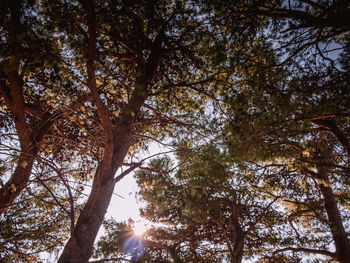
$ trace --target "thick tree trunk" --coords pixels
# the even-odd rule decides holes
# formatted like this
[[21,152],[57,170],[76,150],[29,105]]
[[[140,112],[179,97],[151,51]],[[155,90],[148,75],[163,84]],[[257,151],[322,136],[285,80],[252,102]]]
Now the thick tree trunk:
[[241,228],[238,222],[239,221],[236,221],[235,226],[235,230],[234,239],[231,246],[232,249],[230,253],[230,262],[233,263],[241,263],[242,261],[243,256],[244,236]]
[[[103,220],[112,196],[114,188],[114,173],[112,169],[107,167],[101,167],[96,173],[91,193],[87,202],[81,214],[80,215],[72,235],[66,245],[58,261],[60,263],[77,263],[88,262],[91,256],[95,239]],[[105,180],[101,181],[99,177],[110,178]]]
[[[123,148],[118,142],[114,141],[114,135],[110,121],[108,117],[108,113],[100,99],[96,88],[95,69],[96,47],[96,25],[94,7],[94,1],[81,0],[83,7],[87,13],[88,30],[89,38],[89,46],[87,66],[88,78],[88,86],[93,97],[94,105],[95,103],[104,131],[104,135],[105,147],[103,159],[96,172],[93,183],[91,192],[87,201],[79,217],[73,232],[64,249],[58,261],[59,263],[78,262],[82,263],[87,262],[91,256],[93,249],[93,245],[97,234],[102,223],[112,196],[115,184],[114,176],[116,171],[122,164],[124,158],[131,144],[131,134],[126,130],[119,129],[120,134],[116,136],[117,141],[123,139]],[[118,156],[114,163],[115,156]]]
[[339,262],[344,263],[350,263],[350,243],[345,230],[344,227],[334,194],[331,187],[321,184],[320,189],[324,198],[324,204],[328,219],[328,223],[335,243],[336,250],[336,254]]
[[5,70],[8,80],[9,86],[3,87],[2,88],[1,92],[6,102],[9,106],[14,116],[14,121],[17,132],[21,150],[15,170],[8,182],[0,189],[0,215],[5,211],[7,207],[11,205],[15,199],[27,185],[30,176],[37,150],[33,142],[33,138],[30,129],[26,122],[24,97],[22,88],[23,89],[19,73],[19,69],[21,52],[20,53],[21,46],[18,35],[23,34],[23,29],[20,18],[21,18],[21,1],[9,1],[9,5],[12,25],[9,33],[10,37],[9,41],[11,44],[11,50],[9,51],[11,58]]
[[231,257],[231,263],[241,263],[242,261],[242,255],[233,255],[235,256]]
[[15,199],[27,185],[29,180],[33,165],[34,161],[34,157],[30,155],[34,155],[37,153],[36,152],[30,153],[21,153],[14,172],[11,177],[6,183],[0,190],[0,215],[5,211],[7,207],[11,205]]
[[107,138],[105,148],[104,157],[95,175],[90,196],[80,215],[71,237],[67,243],[58,261],[60,263],[68,263],[87,262],[91,256],[95,239],[103,220],[113,194],[114,188],[116,182],[114,177],[117,170],[122,165],[124,158],[133,142],[131,138],[132,134],[130,129],[126,127],[117,129],[115,138]]
[[131,123],[127,123],[127,125],[116,130],[114,139],[106,140],[105,150],[103,160],[96,173],[94,179],[91,192],[87,202],[80,215],[77,222],[72,235],[68,241],[57,263],[83,263],[88,262],[93,250],[93,245],[97,234],[108,208],[113,192],[116,181],[114,177],[117,170],[121,166],[128,151],[133,142],[132,137],[132,132],[129,127]]
[[320,151],[318,156],[318,160],[319,164],[317,166],[318,172],[316,178],[321,181],[319,187],[324,199],[324,205],[328,219],[328,224],[333,237],[336,249],[336,256],[340,263],[350,263],[350,243],[342,221],[341,215],[337,205],[337,201],[331,187],[331,183],[329,179],[329,169],[325,164],[332,163],[332,150],[328,144],[327,137],[322,134],[320,136]]
[[[138,65],[139,73],[143,76],[136,79],[132,95],[126,106],[121,111],[115,125],[111,122],[108,109],[101,100],[96,86],[94,61],[96,56],[96,20],[93,1],[81,0],[83,7],[87,13],[89,41],[89,51],[87,64],[88,80],[88,85],[104,131],[104,147],[105,147],[103,159],[95,175],[91,193],[86,204],[79,217],[71,237],[68,241],[57,263],[86,263],[91,256],[95,239],[98,231],[102,223],[112,196],[116,180],[114,177],[117,169],[121,167],[127,153],[134,142],[134,124],[137,119],[142,106],[147,98],[147,82],[152,79],[154,71],[156,70],[160,60],[160,53],[155,56],[152,52],[149,58],[153,58],[144,69],[145,64]],[[155,50],[159,50],[159,44]]]
[[232,256],[231,257],[231,263],[240,263],[242,262],[243,254],[243,245],[239,244],[238,245],[234,250],[234,252]]

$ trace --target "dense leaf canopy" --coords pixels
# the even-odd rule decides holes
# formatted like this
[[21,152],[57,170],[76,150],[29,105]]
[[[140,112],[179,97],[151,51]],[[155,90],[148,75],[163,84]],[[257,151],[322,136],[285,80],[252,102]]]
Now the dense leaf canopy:
[[[46,259],[55,262],[245,262],[350,262],[350,193],[349,189],[350,127],[349,123],[350,87],[350,6],[347,0],[300,0],[290,1],[268,0],[223,1],[191,0],[27,0],[17,1],[5,0],[0,2],[0,262],[40,262]],[[132,228],[135,221],[119,222],[113,219],[104,220],[116,183],[134,171],[139,190],[136,196],[142,202],[141,215],[154,225],[144,234],[135,238]],[[157,143],[161,149],[159,153],[146,155],[149,147]],[[105,229],[99,241],[95,242],[101,224]]]

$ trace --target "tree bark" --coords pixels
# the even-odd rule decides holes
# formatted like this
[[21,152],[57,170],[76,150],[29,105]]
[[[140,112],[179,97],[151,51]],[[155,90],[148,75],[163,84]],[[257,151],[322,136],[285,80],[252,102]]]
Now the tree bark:
[[109,139],[109,144],[105,145],[105,150],[102,162],[98,168],[95,175],[90,196],[79,217],[73,232],[73,234],[68,241],[57,263],[79,263],[87,262],[91,256],[95,239],[108,208],[114,189],[116,181],[114,176],[118,168],[121,167],[125,157],[130,147],[133,143],[131,125],[130,121],[125,121],[125,124],[118,128],[115,132],[115,137]]
[[331,187],[320,183],[320,189],[324,199],[324,204],[328,219],[328,224],[333,237],[336,249],[336,255],[340,263],[350,263],[350,243],[345,230],[337,204],[337,202]]
[[243,256],[244,238],[243,233],[240,226],[238,224],[238,227],[236,227],[237,231],[235,235],[235,239],[233,243],[233,250],[231,254],[231,258],[230,259],[231,263],[241,263],[242,261]]
[[2,214],[13,202],[23,189],[27,186],[32,169],[34,161],[33,155],[36,155],[36,151],[30,153],[26,153],[22,152],[20,155],[14,172],[6,183],[0,190],[0,214]]
[[26,104],[25,106],[22,90],[22,86],[20,82],[17,67],[17,69],[7,73],[9,80],[9,87],[1,87],[1,91],[14,116],[14,121],[20,145],[20,154],[18,158],[17,165],[14,172],[4,186],[0,188],[0,214],[2,214],[13,202],[16,198],[28,184],[34,162],[35,162],[38,152],[38,145],[43,139],[49,130],[53,122],[49,119],[53,116],[47,113],[40,116],[41,122],[34,127],[29,123],[27,123],[25,114],[26,110]]
[[146,97],[135,95],[130,101],[129,105],[121,115],[118,123],[119,125],[114,132],[105,134],[112,134],[113,138],[105,138],[105,149],[103,159],[96,172],[93,183],[91,192],[87,202],[80,215],[72,235],[68,241],[57,263],[82,263],[87,262],[91,256],[95,239],[108,208],[114,189],[116,181],[114,177],[115,173],[122,165],[125,157],[130,147],[134,144],[132,125],[136,119],[130,115],[130,106],[137,117]]
[[342,221],[341,215],[337,205],[337,201],[330,184],[328,167],[323,164],[331,163],[332,150],[328,144],[327,138],[321,132],[320,137],[320,149],[319,154],[317,158],[318,163],[317,167],[318,171],[317,175],[317,179],[322,181],[319,185],[320,190],[323,196],[324,201],[324,205],[328,219],[328,224],[333,237],[336,249],[336,256],[340,263],[350,263],[350,243]]
[[[119,167],[121,166],[124,158],[131,144],[131,135],[128,130],[119,128],[116,139],[120,142],[114,140],[114,134],[109,119],[108,112],[99,97],[96,87],[95,70],[96,48],[96,20],[93,1],[81,0],[81,3],[87,14],[89,42],[87,66],[88,80],[88,87],[91,93],[104,129],[104,138],[105,148],[102,161],[99,165],[94,177],[91,193],[80,215],[70,238],[65,246],[63,251],[58,261],[59,263],[76,262],[88,262],[93,250],[93,245],[97,234],[108,208],[114,189],[115,184],[114,175]],[[121,148],[120,141],[124,142],[124,147]],[[116,154],[119,157],[113,162]]]
[[242,262],[243,252],[243,250],[241,253],[235,254],[235,255],[231,257],[231,263],[240,263]]
[[32,169],[35,157],[37,154],[37,148],[33,140],[32,131],[26,121],[24,100],[22,92],[22,87],[19,79],[18,70],[18,61],[11,65],[12,70],[7,73],[9,84],[8,91],[3,88],[2,92],[6,101],[14,115],[14,119],[15,127],[17,132],[21,150],[21,152],[17,162],[17,165],[14,172],[6,183],[0,190],[0,215],[5,211],[7,207],[11,205],[15,199],[27,185]]
[[[98,168],[98,170],[95,175],[91,193],[88,200],[81,213],[72,234],[65,247],[58,261],[60,263],[87,262],[91,256],[93,248],[93,244],[106,212],[114,189],[115,184],[113,180],[114,172],[110,167],[106,167],[103,165]],[[102,177],[105,180],[101,180]]]
[[11,21],[10,36],[9,43],[11,43],[11,58],[5,70],[8,80],[9,86],[1,87],[1,92],[6,102],[9,106],[14,116],[14,121],[20,145],[21,151],[14,173],[11,176],[9,180],[0,190],[0,215],[4,212],[8,206],[10,206],[23,189],[27,186],[37,151],[36,147],[33,141],[32,131],[26,121],[24,99],[22,89],[22,85],[19,74],[20,54],[20,50],[21,46],[18,37],[23,32],[20,19],[21,15],[21,1],[11,1],[9,2]]
[[321,120],[313,121],[317,124],[322,127],[323,127],[330,131],[329,132],[333,134],[333,135],[339,142],[347,153],[348,159],[350,159],[350,142],[349,140],[337,125],[335,121],[336,120],[328,119],[323,119],[325,120]]
[[233,199],[231,203],[232,212],[230,226],[232,232],[231,245],[232,246],[228,246],[230,249],[230,254],[231,258],[230,259],[231,263],[241,263],[242,261],[243,253],[244,241],[246,236],[241,226],[240,221],[241,216],[240,210],[238,207],[237,197],[234,193],[234,195],[232,195]]

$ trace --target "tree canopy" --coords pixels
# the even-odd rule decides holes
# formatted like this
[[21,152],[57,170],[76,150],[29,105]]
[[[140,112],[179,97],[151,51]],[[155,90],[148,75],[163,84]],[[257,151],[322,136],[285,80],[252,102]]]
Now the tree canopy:
[[[56,262],[245,262],[350,262],[350,194],[349,189],[350,127],[349,123],[350,87],[349,3],[345,0],[247,1],[167,0],[27,0],[17,1],[3,0],[0,6],[0,262],[40,262],[45,256]],[[137,196],[143,204],[141,215],[154,224],[144,235],[135,237],[132,228],[135,221],[121,222],[105,217],[116,183],[134,171],[139,190]],[[160,144],[162,151],[153,155],[144,155],[152,144]],[[95,237],[103,224],[104,233],[98,242]]]

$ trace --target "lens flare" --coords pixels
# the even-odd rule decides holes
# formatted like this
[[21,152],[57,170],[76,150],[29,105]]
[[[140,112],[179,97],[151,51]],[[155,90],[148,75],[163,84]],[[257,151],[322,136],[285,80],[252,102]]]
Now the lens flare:
[[138,236],[140,236],[144,234],[147,230],[147,226],[144,223],[140,222],[136,222],[134,225],[133,230],[134,234]]
[[146,249],[145,244],[142,238],[142,237],[134,235],[129,237],[124,241],[123,248],[123,252],[130,255],[131,257],[131,262],[139,260],[143,255]]

